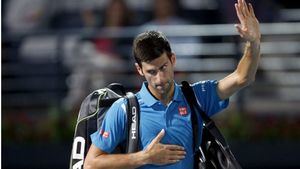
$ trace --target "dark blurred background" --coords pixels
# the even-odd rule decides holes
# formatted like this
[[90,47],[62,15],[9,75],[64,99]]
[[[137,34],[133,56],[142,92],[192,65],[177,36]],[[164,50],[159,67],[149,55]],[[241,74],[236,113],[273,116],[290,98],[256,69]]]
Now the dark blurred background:
[[[176,81],[188,80],[192,82],[208,79],[220,79],[233,71],[242,53],[244,43],[237,34],[233,25],[237,20],[232,0],[134,0],[21,0],[2,0],[2,21],[1,25],[2,31],[2,73],[1,77],[2,85],[1,129],[2,139],[2,169],[33,169],[68,168],[76,119],[81,102],[87,94],[98,88],[102,88],[113,82],[122,83],[128,91],[138,91],[142,80],[135,71],[131,54],[131,46],[134,36],[145,30],[157,29],[166,33],[177,56]],[[262,58],[255,83],[232,97],[229,109],[213,117],[229,142],[237,158],[245,169],[280,169],[296,169],[300,168],[300,40],[300,1],[268,0],[248,1],[253,4],[256,15],[261,24],[262,40],[261,48]]]

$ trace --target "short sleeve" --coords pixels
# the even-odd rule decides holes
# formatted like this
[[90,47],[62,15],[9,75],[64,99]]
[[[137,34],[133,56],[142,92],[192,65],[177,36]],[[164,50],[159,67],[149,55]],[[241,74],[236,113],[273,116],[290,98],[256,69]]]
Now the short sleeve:
[[206,81],[202,81],[195,83],[192,85],[197,98],[201,105],[201,108],[206,112],[208,116],[211,116],[219,112],[227,107],[229,103],[229,99],[221,100],[218,95],[217,90],[218,81],[214,80],[208,80]]
[[91,139],[93,144],[97,147],[103,151],[107,153],[111,153],[116,147],[118,144],[125,140],[126,122],[127,122],[126,113],[126,104],[125,106],[126,100],[122,98],[113,103],[113,104],[106,113],[105,117],[101,126],[100,129],[91,135]]

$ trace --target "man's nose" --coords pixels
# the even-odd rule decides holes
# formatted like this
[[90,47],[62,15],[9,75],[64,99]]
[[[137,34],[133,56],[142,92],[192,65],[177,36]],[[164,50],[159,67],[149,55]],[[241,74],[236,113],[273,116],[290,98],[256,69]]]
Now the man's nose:
[[164,76],[163,72],[159,71],[157,74],[156,80],[158,84],[161,84],[164,78]]

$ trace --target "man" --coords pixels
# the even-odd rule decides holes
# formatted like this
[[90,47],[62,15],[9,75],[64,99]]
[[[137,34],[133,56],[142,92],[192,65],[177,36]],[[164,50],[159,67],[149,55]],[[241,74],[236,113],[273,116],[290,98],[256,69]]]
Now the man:
[[[136,153],[126,154],[110,154],[118,144],[126,141],[126,115],[124,111],[125,100],[121,99],[114,103],[107,115],[104,121],[100,132],[96,132],[91,136],[93,143],[88,152],[84,166],[86,169],[91,168],[113,168],[128,169],[137,168],[154,169],[158,168],[169,169],[193,169],[192,130],[190,116],[190,111],[184,98],[180,88],[174,81],[174,68],[176,61],[176,56],[172,52],[168,42],[161,32],[151,31],[140,34],[134,41],[133,50],[136,61],[135,65],[140,75],[145,77],[146,81],[143,85],[140,91],[136,94],[141,108],[140,127],[140,151]],[[193,84],[194,91],[203,109],[210,116],[220,111],[228,105],[228,99],[232,94],[254,81],[260,56],[260,37],[259,24],[254,14],[252,6],[246,4],[244,0],[239,0],[235,7],[240,23],[236,27],[241,37],[247,41],[246,44],[244,54],[235,71],[226,77],[219,81],[204,81]]]

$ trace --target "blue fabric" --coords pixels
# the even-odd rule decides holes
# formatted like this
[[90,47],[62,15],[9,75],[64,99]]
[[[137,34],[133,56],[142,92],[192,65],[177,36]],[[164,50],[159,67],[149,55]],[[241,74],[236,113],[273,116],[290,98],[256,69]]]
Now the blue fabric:
[[[145,81],[141,89],[136,95],[139,102],[141,111],[140,124],[140,138],[141,142],[140,149],[145,149],[161,130],[165,128],[165,136],[162,138],[161,143],[166,144],[176,144],[185,147],[186,153],[186,158],[174,164],[161,166],[147,165],[140,167],[140,169],[193,169],[193,149],[192,145],[193,137],[190,117],[191,117],[190,109],[187,102],[184,97],[179,85],[175,84],[175,91],[173,99],[167,106],[164,105],[150,94]],[[93,144],[102,150],[108,153],[111,153],[119,143],[125,140],[126,130],[126,123],[127,121],[125,111],[125,107],[126,99],[120,99],[114,103],[108,111],[104,121],[100,130],[93,134],[91,136]],[[202,81],[192,85],[198,100],[204,110],[210,117],[228,106],[228,99],[223,101],[219,99],[216,89],[217,81]]]

